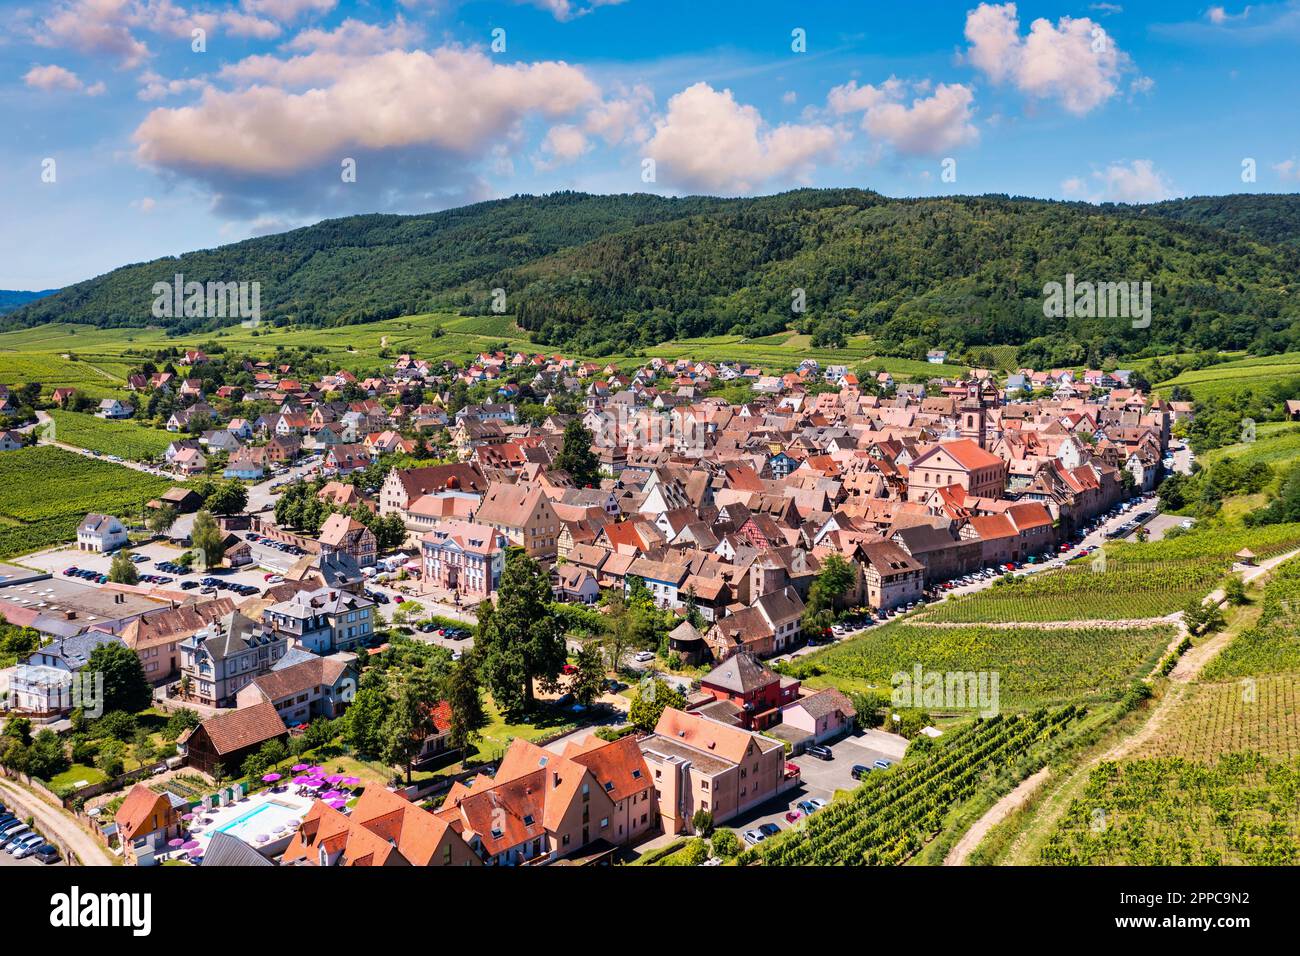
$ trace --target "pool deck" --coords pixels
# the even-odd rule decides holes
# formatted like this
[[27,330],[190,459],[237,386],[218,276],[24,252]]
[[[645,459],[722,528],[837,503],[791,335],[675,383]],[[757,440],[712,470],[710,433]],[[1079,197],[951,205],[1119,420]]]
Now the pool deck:
[[[242,840],[267,855],[273,855],[284,850],[293,834],[292,830],[277,836],[269,828],[282,825],[287,820],[295,817],[300,820],[308,813],[314,801],[297,795],[290,790],[268,790],[263,790],[223,807],[196,812],[200,816],[191,822],[190,839],[198,841],[199,847],[189,852],[197,857],[203,854],[214,833],[223,831]],[[247,819],[257,820],[268,813],[266,824],[261,829],[254,825],[255,832],[268,834],[274,838],[261,845],[252,842],[252,835],[242,832],[241,822]],[[281,804],[273,811],[258,811],[269,804]],[[176,855],[186,852],[177,850]]]

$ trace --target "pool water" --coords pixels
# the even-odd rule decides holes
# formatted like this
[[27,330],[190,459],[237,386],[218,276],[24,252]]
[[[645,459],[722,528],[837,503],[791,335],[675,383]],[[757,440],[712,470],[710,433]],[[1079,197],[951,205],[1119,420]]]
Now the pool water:
[[276,827],[286,825],[289,820],[300,817],[300,811],[294,806],[276,801],[267,801],[249,810],[225,824],[217,828],[216,832],[227,833],[251,844],[255,835],[263,833],[272,835]]

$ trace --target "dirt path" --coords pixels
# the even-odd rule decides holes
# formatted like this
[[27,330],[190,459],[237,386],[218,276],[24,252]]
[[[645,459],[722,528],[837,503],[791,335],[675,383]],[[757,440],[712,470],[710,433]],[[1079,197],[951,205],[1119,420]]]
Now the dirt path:
[[107,850],[70,815],[46,802],[23,787],[8,779],[0,778],[0,794],[5,802],[21,809],[20,815],[33,817],[39,829],[46,834],[53,835],[74,853],[83,866],[110,866],[114,863]]
[[1085,620],[1014,622],[1003,621],[974,623],[929,621],[922,618],[908,622],[915,625],[936,628],[966,628],[975,627],[995,629],[1024,629],[1028,628],[1045,630],[1090,629],[1120,629],[1151,628],[1173,623],[1173,615],[1165,617],[1119,620]]
[[[1149,741],[1158,735],[1202,671],[1245,627],[1235,627],[1218,633],[1187,651],[1170,674],[1167,691],[1153,706],[1147,718],[1136,731],[1120,739],[1104,752],[1087,760],[1063,779],[1036,816],[1049,825],[1068,807],[1069,799],[1097,765],[1104,761],[1116,761],[1137,752]],[[1046,775],[1029,787],[1037,773],[999,801],[971,827],[945,859],[944,865],[962,865],[990,830],[1031,797],[1046,780]],[[1243,582],[1250,583],[1267,575],[1279,565],[1300,555],[1300,548],[1266,560],[1255,567],[1239,569]],[[1018,833],[1006,860],[1016,862],[1028,836],[1028,828]],[[1176,645],[1186,632],[1180,613],[1158,621],[1177,623],[1179,632],[1170,648]],[[1205,601],[1223,602],[1224,594],[1220,588],[1207,596]]]
[[943,862],[944,866],[964,866],[970,855],[983,840],[991,829],[999,824],[1017,809],[1024,805],[1037,790],[1050,777],[1050,767],[1044,767],[1024,780],[1012,791],[996,802],[966,833],[950,851]]

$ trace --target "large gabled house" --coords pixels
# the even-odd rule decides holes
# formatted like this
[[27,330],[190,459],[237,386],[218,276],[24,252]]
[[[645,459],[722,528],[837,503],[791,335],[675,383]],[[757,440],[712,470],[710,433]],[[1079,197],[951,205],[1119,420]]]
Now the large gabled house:
[[318,799],[301,823],[281,858],[282,865],[396,867],[417,866],[481,866],[480,858],[463,838],[459,827],[439,815],[412,804],[401,795],[376,786],[369,786],[346,816]]
[[513,739],[494,777],[479,776],[467,782],[454,784],[436,815],[456,828],[485,864],[510,866],[551,862],[568,857],[604,857],[619,845],[636,842],[656,826],[655,787],[634,736],[607,743],[593,736],[556,754],[520,738]]

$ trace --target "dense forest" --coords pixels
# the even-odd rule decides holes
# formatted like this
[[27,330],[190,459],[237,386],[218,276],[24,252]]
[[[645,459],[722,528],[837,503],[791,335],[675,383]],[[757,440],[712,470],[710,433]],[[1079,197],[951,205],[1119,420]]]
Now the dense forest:
[[[882,354],[918,355],[935,346],[956,350],[1008,344],[1022,346],[1022,360],[1044,365],[1095,363],[1102,357],[1212,348],[1272,353],[1300,347],[1300,309],[1294,295],[1300,264],[1300,196],[1247,196],[1179,200],[1140,207],[1051,202],[999,196],[890,199],[865,190],[807,190],[751,199],[562,194],[515,197],[422,216],[368,215],[328,221],[294,231],[119,269],[18,309],[0,320],[0,329],[69,320],[109,327],[153,325],[151,286],[182,272],[189,281],[260,281],[263,318],[278,324],[340,325],[439,309],[487,313],[494,287],[506,290],[506,310],[541,343],[603,355],[677,338],[724,334],[767,335],[792,326],[833,344],[845,335],[868,332]],[[1064,281],[1068,273],[1080,281],[1152,283],[1151,327],[1135,329],[1127,318],[1045,318],[1043,284]],[[165,320],[176,331],[202,330],[224,321],[196,317]]]

